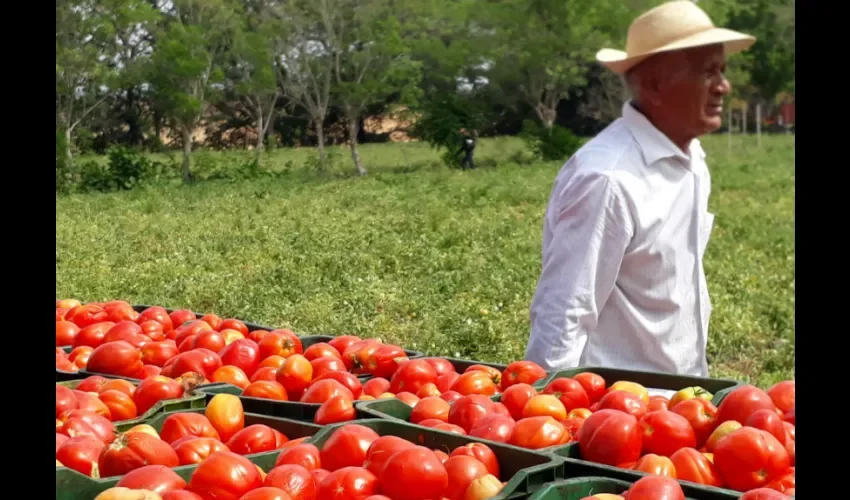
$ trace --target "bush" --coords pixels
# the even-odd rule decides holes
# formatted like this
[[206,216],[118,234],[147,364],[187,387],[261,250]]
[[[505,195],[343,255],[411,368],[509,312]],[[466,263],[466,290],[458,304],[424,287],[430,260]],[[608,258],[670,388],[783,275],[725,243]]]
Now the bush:
[[525,120],[523,124],[523,129],[520,135],[534,155],[545,161],[565,161],[575,153],[583,143],[582,139],[577,136],[567,129],[556,124],[549,129],[541,126],[530,120]]
[[75,165],[69,165],[64,155],[64,136],[57,131],[56,142],[57,193],[66,193],[74,191],[87,192],[108,192],[122,190],[130,190],[172,169],[166,165],[153,161],[133,149],[122,146],[114,146],[109,149],[107,163],[91,160]]

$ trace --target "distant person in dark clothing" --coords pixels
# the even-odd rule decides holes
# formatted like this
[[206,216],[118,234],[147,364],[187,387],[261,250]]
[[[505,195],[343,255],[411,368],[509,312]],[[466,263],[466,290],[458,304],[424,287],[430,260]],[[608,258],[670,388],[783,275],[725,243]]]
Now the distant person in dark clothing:
[[476,130],[471,134],[465,129],[461,129],[462,139],[462,146],[456,154],[464,153],[464,157],[461,163],[461,168],[464,169],[468,168],[473,169],[475,168],[473,157],[478,135]]

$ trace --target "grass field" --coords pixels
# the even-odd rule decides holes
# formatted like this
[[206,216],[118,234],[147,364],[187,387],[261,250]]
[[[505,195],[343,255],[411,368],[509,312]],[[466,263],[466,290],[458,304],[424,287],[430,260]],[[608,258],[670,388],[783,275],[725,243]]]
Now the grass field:
[[[482,140],[478,156],[482,169],[456,172],[437,165],[438,154],[422,144],[365,145],[360,152],[371,174],[353,179],[347,150],[336,148],[337,163],[328,173],[319,176],[310,166],[314,153],[307,149],[273,151],[262,165],[283,174],[266,178],[208,181],[185,187],[172,182],[125,193],[57,197],[57,296],[91,300],[123,299],[133,302],[188,308],[309,333],[346,333],[374,336],[428,353],[504,362],[522,358],[529,329],[528,309],[539,273],[542,218],[559,162],[520,166],[512,161],[523,146],[518,139]],[[795,174],[793,137],[764,137],[758,150],[753,137],[735,137],[731,150],[724,135],[704,139],[714,183],[710,207],[717,217],[705,260],[714,309],[710,330],[711,373],[742,378],[763,385],[794,376],[795,280],[794,214]],[[194,158],[203,176],[244,163],[252,153],[201,153]]]

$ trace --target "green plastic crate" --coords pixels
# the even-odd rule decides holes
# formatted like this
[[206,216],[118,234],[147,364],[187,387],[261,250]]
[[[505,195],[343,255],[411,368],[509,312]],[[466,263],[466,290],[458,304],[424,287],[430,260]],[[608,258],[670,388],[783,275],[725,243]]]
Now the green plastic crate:
[[[483,443],[490,447],[499,461],[501,480],[510,479],[499,495],[488,500],[513,500],[528,499],[529,495],[545,484],[564,476],[563,460],[557,457],[520,448],[409,424],[402,422],[379,419],[368,419],[352,422],[372,429],[381,436],[389,435],[396,436],[419,445],[434,449],[439,449],[447,453],[458,447],[473,442]],[[334,431],[348,424],[337,424],[327,427],[315,435],[311,442],[320,449]]]
[[719,404],[718,398],[744,383],[732,379],[708,378],[680,375],[675,375],[655,372],[599,367],[580,367],[572,369],[554,372],[546,381],[544,386],[557,378],[564,377],[571,378],[582,372],[592,372],[604,378],[608,386],[618,381],[628,381],[638,383],[649,389],[660,389],[677,391],[688,387],[699,386],[714,395],[713,404]]
[[[56,468],[56,500],[87,500],[95,498],[98,494],[116,485],[122,476],[118,476],[102,479],[94,479],[67,468]],[[290,439],[313,436],[320,431],[321,427],[313,424],[283,418],[245,413],[245,426],[257,424],[265,424],[283,433]],[[245,456],[267,472],[272,468],[279,452],[273,451]],[[170,415],[182,412],[170,412],[160,414],[146,422],[160,432],[164,421]],[[176,467],[174,471],[188,482],[197,465]],[[184,412],[203,413],[205,409],[192,409]]]
[[[125,430],[142,423],[146,420],[150,419],[161,413],[193,409],[206,407],[206,395],[198,391],[194,394],[176,399],[163,400],[158,402],[144,413],[136,418],[127,420],[113,422],[116,426],[116,428],[120,427]],[[78,379],[64,382],[57,382],[57,384],[62,385],[71,389],[75,389],[83,381]]]
[[79,379],[81,376],[86,377],[83,375],[79,372],[69,372],[57,369],[56,370],[56,383],[63,382]]
[[[646,473],[582,460],[579,444],[574,442],[570,444],[546,449],[546,453],[565,459],[566,477],[589,476],[597,476],[621,480],[632,483],[649,474]],[[688,497],[696,499],[714,500],[737,499],[743,494],[734,490],[703,485],[687,481],[679,481]]]
[[[546,485],[531,496],[529,500],[577,500],[600,493],[621,494],[631,486],[632,482],[609,478],[588,476],[589,477],[578,477],[555,482]],[[710,500],[717,497],[703,495],[696,492],[690,494],[686,492],[686,500]]]

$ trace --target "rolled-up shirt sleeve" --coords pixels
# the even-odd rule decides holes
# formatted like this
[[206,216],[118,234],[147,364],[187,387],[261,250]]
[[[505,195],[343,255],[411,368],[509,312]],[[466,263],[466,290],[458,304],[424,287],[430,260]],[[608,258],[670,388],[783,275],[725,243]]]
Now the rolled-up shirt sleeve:
[[596,328],[599,312],[605,304],[615,285],[624,254],[632,238],[633,228],[628,205],[617,183],[602,172],[575,173],[560,190],[556,192],[555,209],[550,216],[551,233],[544,250],[541,276],[531,310],[531,333],[525,356],[548,370],[578,367],[589,334]]

